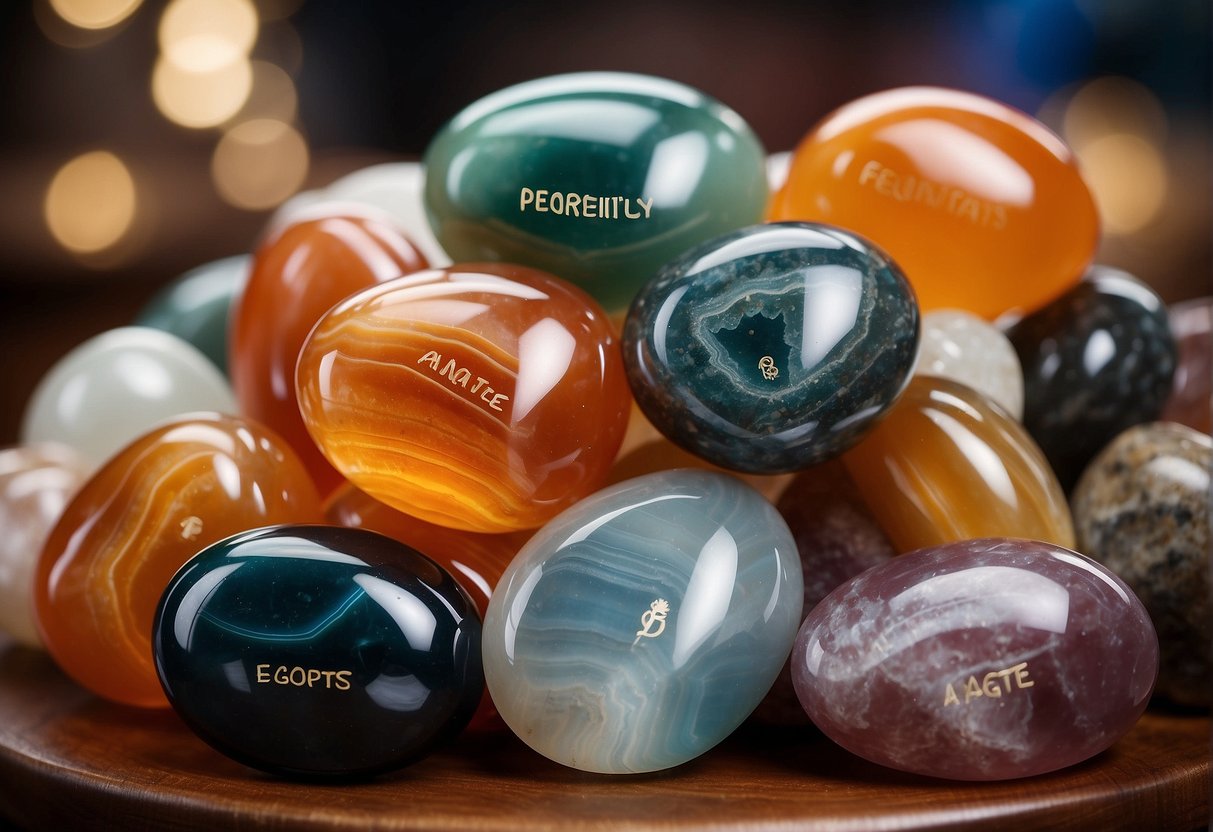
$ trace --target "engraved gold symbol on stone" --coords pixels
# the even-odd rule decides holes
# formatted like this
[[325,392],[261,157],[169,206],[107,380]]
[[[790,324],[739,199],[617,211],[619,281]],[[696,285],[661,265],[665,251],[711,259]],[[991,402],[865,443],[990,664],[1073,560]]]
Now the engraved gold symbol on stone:
[[779,374],[779,370],[775,365],[773,358],[770,356],[764,356],[758,361],[758,366],[766,380],[773,380],[777,378]]
[[192,541],[196,539],[203,529],[203,522],[198,516],[190,516],[181,521],[180,525],[181,529],[181,535],[183,539]]
[[[641,637],[650,638],[656,638],[662,634],[666,625],[666,619],[670,609],[669,603],[665,599],[659,598],[652,602],[649,609],[641,616],[642,629],[636,632],[636,638],[633,644],[638,643]],[[657,630],[652,630],[655,624]]]

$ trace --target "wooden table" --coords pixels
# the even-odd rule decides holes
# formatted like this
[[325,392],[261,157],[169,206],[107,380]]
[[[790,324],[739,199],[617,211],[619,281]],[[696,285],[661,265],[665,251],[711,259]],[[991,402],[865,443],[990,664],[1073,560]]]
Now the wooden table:
[[228,760],[194,737],[171,712],[143,712],[102,702],[66,680],[42,653],[0,645],[0,813],[22,828],[90,829],[459,830],[681,829],[880,830],[956,829],[1007,830],[1192,830],[1208,824],[1210,787],[1210,721],[1207,717],[1151,712],[1114,748],[1078,767],[1027,780],[988,784],[953,783],[900,774],[855,759],[810,729],[774,731],[746,728],[700,759],[669,772],[646,776],[608,777],[580,773],[542,759],[510,735],[465,736],[451,748],[401,772],[369,782],[338,785],[290,783],[257,773]]

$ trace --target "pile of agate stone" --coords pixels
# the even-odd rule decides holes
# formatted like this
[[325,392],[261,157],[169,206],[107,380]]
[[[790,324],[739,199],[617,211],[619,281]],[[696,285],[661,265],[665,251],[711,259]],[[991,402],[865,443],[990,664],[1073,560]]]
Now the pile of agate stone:
[[1193,709],[1212,705],[1209,509],[1210,298],[1168,307],[1143,280],[1092,262],[1099,234],[1095,204],[1063,142],[1028,115],[968,93],[924,87],[885,91],[846,105],[811,128],[771,186],[760,139],[729,106],[677,82],[615,72],[542,78],[491,94],[453,116],[418,163],[377,165],[280,207],[253,253],[200,266],[158,293],[132,324],[71,348],[33,392],[18,445],[0,451],[0,627],[25,649],[44,649],[74,682],[118,707],[171,708],[209,746],[248,766],[295,779],[370,777],[416,763],[466,732],[512,732],[539,755],[587,773],[632,774],[672,769],[708,752],[751,717],[902,772],[964,781],[1032,777],[1098,756],[1130,731],[1153,697]]

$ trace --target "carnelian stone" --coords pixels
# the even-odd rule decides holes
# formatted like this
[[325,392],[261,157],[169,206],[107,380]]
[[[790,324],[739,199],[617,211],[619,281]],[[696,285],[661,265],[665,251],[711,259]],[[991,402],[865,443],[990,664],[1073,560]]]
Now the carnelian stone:
[[300,348],[313,325],[333,305],[356,291],[428,266],[426,260],[385,214],[344,203],[317,205],[297,221],[274,232],[256,251],[247,284],[233,309],[229,353],[230,375],[242,414],[258,420],[280,433],[298,454],[323,495],[330,492],[343,480],[311,442],[299,414],[293,375]]
[[45,646],[62,669],[88,689],[115,702],[144,707],[168,707],[152,661],[151,634],[156,607],[173,574],[198,551],[233,534],[268,524],[322,522],[323,514],[317,493],[297,456],[279,436],[252,421],[216,414],[195,414],[147,433],[114,456],[87,482],[68,505],[47,540],[36,569],[34,584],[36,618]]
[[445,269],[424,271],[368,289],[343,301],[320,320],[301,352],[296,381],[302,415],[313,438],[336,468],[361,490],[401,511],[436,524],[478,532],[503,532],[537,527],[602,484],[625,432],[630,402],[617,340],[603,310],[583,291],[542,271],[506,264],[464,264]]
[[1073,524],[1062,488],[1039,447],[1021,425],[979,393],[962,384],[937,377],[917,375],[879,425],[842,459],[880,526],[899,552],[971,538],[1021,536],[1072,548],[1075,544]]
[[872,240],[898,263],[915,289],[921,309],[961,308],[991,319],[1010,310],[1033,311],[1076,283],[1093,257],[1099,234],[1097,210],[1069,149],[1057,136],[1026,114],[978,95],[940,88],[914,87],[885,91],[850,102],[821,121],[796,149],[785,186],[772,198],[770,219],[824,222],[848,228]]

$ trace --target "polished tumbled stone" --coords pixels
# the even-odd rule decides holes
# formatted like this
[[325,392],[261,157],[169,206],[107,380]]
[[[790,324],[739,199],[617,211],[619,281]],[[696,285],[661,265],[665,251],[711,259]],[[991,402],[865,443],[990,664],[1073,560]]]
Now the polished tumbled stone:
[[869,243],[836,228],[802,223],[781,223],[750,227],[712,240],[667,265],[639,294],[629,312],[623,332],[624,359],[635,400],[655,426],[674,442],[720,466],[755,473],[795,471],[837,455],[858,441],[901,392],[912,367],[918,343],[919,321],[914,295],[896,266]]
[[801,615],[802,571],[790,533],[772,506],[749,487],[724,474],[681,469],[637,478],[600,491],[553,519],[520,551],[494,592],[485,621],[485,678],[500,713],[512,730],[537,752],[573,768],[604,773],[650,772],[679,765],[710,749],[735,729],[762,699],[785,661]]
[[1031,776],[1076,764],[1106,749],[1131,728],[1145,708],[1158,670],[1158,641],[1146,610],[1125,584],[1104,567],[1067,549],[1036,541],[981,538],[917,551],[867,571],[838,588],[809,614],[793,649],[793,678],[805,709],[822,731],[849,751],[881,765],[919,774],[962,780],[995,780]]
[[1210,470],[1213,465],[1213,446],[1210,437],[1182,425],[1158,422],[1136,426],[1124,432],[1097,456],[1080,479],[1072,498],[1076,532],[1081,550],[1116,572],[1135,592],[1150,613],[1159,634],[1162,657],[1157,692],[1179,703],[1207,707],[1213,703],[1213,587],[1210,582]]
[[1145,284],[1123,271],[1096,266],[1073,288],[1043,308],[1016,323],[1007,333],[1021,360],[1025,377],[1025,402],[1023,422],[1052,465],[1063,488],[1069,492],[1088,462],[1109,442],[1128,427],[1157,418],[1170,394],[1177,355],[1165,308],[1160,298]]
[[965,384],[981,393],[1003,408],[1017,420],[1022,420],[1024,405],[1024,377],[1018,356],[1006,336],[992,324],[972,313],[961,310],[941,309],[923,314],[921,344],[913,373],[947,378]]
[[479,655],[480,623],[473,604],[449,574],[411,548],[371,531],[321,526],[279,526],[236,535],[204,549],[171,580],[157,612],[153,645],[159,678],[174,708],[201,737],[220,751],[248,765],[280,774],[317,777],[367,775],[411,763],[451,738],[467,724],[484,690]]

